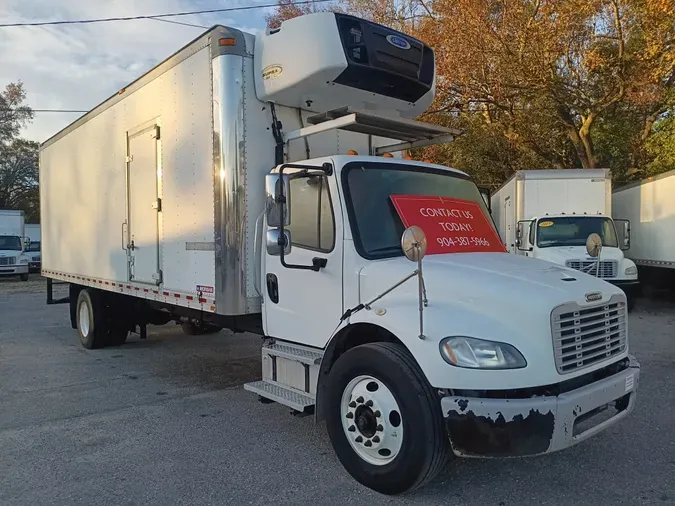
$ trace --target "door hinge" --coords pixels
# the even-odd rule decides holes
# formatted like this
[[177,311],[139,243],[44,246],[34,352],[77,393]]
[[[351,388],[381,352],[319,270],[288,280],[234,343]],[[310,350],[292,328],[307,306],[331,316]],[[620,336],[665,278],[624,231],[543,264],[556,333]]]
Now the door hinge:
[[152,204],[152,208],[160,212],[162,211],[162,200],[163,199],[159,198]]
[[156,284],[159,285],[163,282],[163,272],[160,268],[157,273],[153,274],[152,277]]
[[158,140],[160,139],[160,127],[157,125],[156,124],[154,131],[151,132],[151,138]]
[[125,159],[126,163],[129,163],[133,161],[133,155],[127,155]]

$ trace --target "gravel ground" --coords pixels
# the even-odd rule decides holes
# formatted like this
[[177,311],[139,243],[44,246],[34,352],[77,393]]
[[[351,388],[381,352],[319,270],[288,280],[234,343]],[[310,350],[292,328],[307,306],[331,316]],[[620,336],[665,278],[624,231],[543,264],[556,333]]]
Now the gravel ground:
[[222,333],[213,336],[187,337],[175,325],[152,329],[146,342],[132,336],[125,346],[94,351],[83,350],[69,325],[66,306],[45,306],[44,282],[37,278],[27,283],[0,280],[0,505],[70,504],[103,505],[152,504],[395,504],[556,505],[675,504],[675,302],[641,300],[630,318],[631,348],[643,367],[637,408],[630,418],[575,448],[539,458],[503,460],[453,460],[436,480],[424,488],[400,497],[385,497],[359,485],[348,476],[335,457],[322,424],[315,425],[311,417],[295,418],[282,405],[262,405],[240,385],[260,376],[259,339],[253,335]]

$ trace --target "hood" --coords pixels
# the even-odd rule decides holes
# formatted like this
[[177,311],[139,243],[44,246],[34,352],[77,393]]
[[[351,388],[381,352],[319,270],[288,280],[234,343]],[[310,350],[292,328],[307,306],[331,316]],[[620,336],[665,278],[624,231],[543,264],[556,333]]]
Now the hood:
[[[423,273],[429,300],[442,300],[463,304],[497,304],[501,306],[512,306],[516,309],[529,308],[545,311],[548,315],[555,306],[572,301],[586,305],[586,294],[592,292],[602,292],[602,300],[607,300],[613,295],[623,293],[618,288],[598,278],[563,266],[540,260],[506,253],[455,253],[439,255],[429,255],[423,259]],[[368,263],[360,272],[360,300],[368,300],[406,276],[416,268],[416,264],[402,257]],[[417,295],[416,283],[410,282],[396,289]]]

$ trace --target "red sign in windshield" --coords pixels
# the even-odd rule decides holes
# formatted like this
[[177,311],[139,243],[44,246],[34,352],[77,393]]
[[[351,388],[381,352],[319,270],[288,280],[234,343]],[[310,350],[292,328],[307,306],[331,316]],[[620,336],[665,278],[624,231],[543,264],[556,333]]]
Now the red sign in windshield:
[[424,231],[427,237],[427,254],[435,254],[473,252],[506,252],[501,240],[477,203],[464,200],[441,197],[402,195],[391,195],[391,199],[398,213],[406,227],[417,225]]

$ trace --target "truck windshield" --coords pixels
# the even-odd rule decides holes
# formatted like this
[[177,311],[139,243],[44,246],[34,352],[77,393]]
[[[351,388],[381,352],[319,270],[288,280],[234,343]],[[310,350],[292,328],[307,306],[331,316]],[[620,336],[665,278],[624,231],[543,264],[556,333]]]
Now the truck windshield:
[[584,216],[568,216],[570,217],[540,218],[537,223],[537,246],[542,248],[546,247],[567,246],[585,246],[588,236],[593,233],[597,233],[601,237],[603,246],[610,247],[619,247],[613,221],[607,217]]
[[477,187],[468,176],[450,171],[419,166],[381,162],[353,162],[345,165],[342,172],[343,184],[349,217],[356,248],[361,256],[370,259],[395,257],[403,255],[400,242],[402,234],[405,228],[389,196],[397,194],[446,197],[476,202],[486,216],[490,216],[484,201]]
[[22,251],[21,239],[17,236],[0,236],[0,250],[9,250]]

